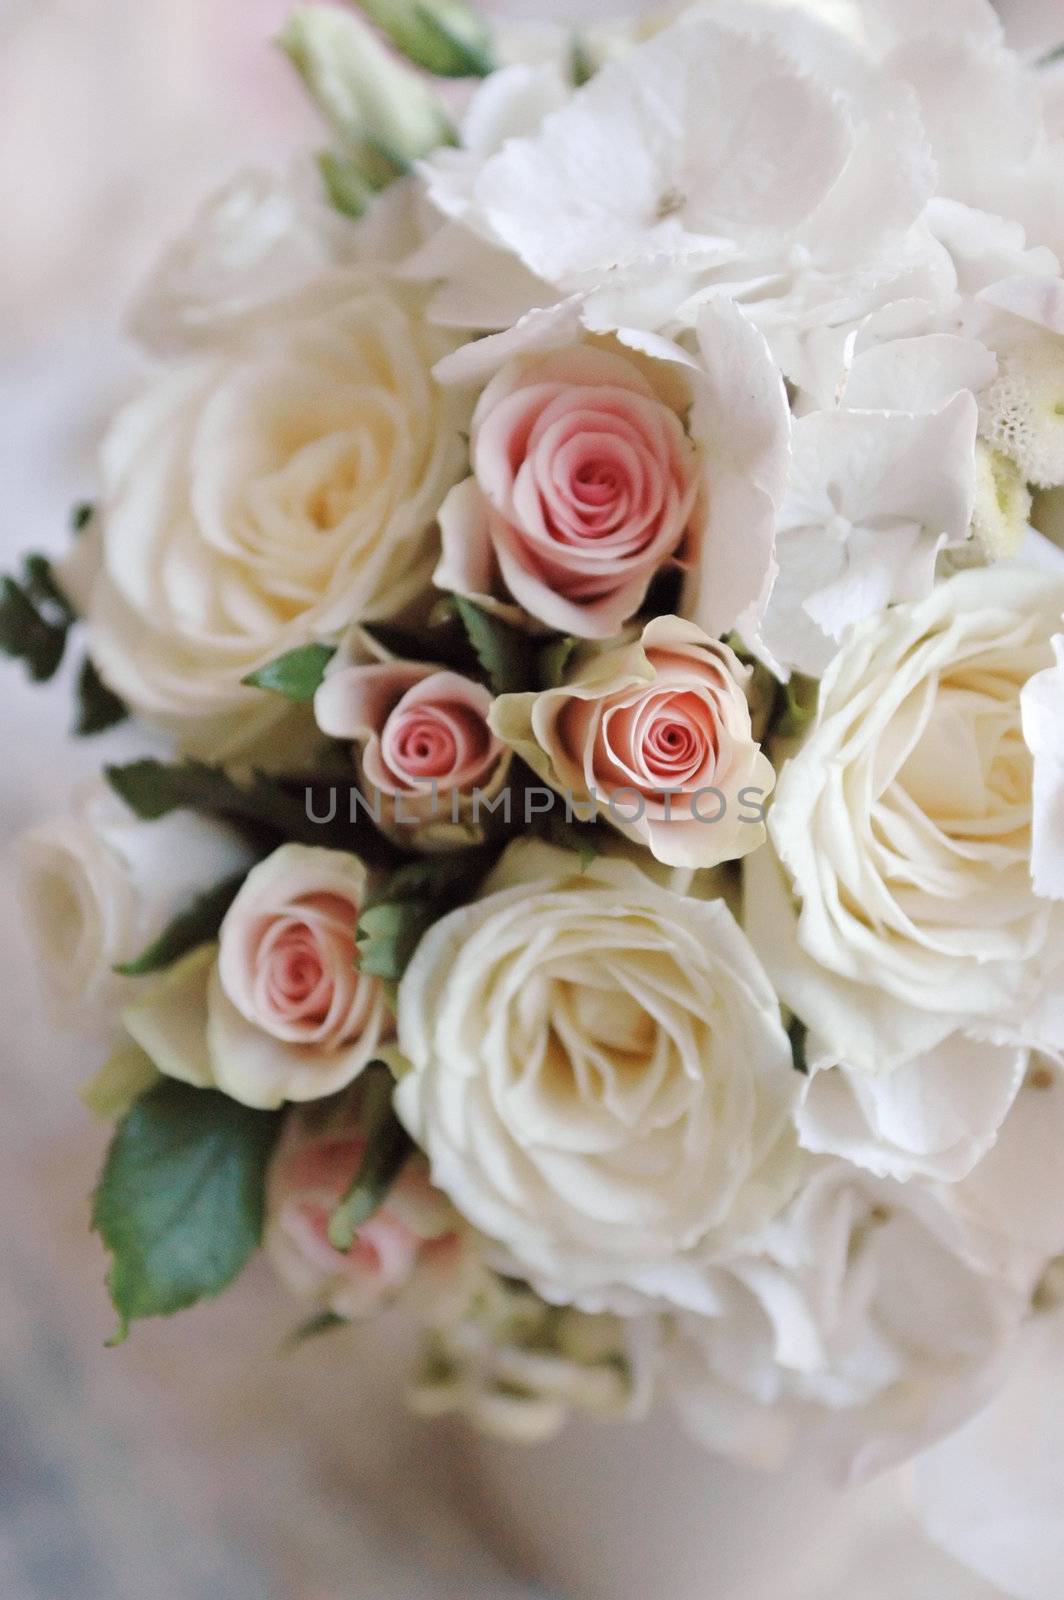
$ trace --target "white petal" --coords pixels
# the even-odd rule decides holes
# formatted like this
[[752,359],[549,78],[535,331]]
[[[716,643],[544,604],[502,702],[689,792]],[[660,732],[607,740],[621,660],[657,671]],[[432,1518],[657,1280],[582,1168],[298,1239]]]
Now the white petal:
[[1019,1267],[1032,1256],[1047,1259],[1064,1253],[1064,1212],[1059,1153],[1064,1146],[1064,1068],[1060,1059],[1036,1054],[993,1148],[964,1181],[955,1187],[951,1199],[958,1212],[983,1232],[1003,1240],[1003,1261]]
[[736,306],[722,302],[703,308],[698,325],[699,345],[706,376],[696,386],[690,428],[705,453],[708,517],[699,563],[689,575],[683,609],[708,633],[717,637],[735,626],[747,637],[755,635],[775,571],[773,554],[775,509],[784,491],[790,458],[790,416],[783,384],[763,337]]
[[783,229],[794,225],[824,197],[845,162],[849,138],[846,118],[825,90],[797,70],[771,41],[739,36],[702,17],[684,20],[619,61],[606,66],[566,108],[547,119],[535,140],[511,140],[483,170],[476,184],[476,201],[492,233],[517,253],[533,271],[552,282],[574,286],[586,276],[598,280],[607,269],[652,271],[663,261],[688,259],[723,260],[736,253],[736,238],[755,228]]
[[207,992],[211,974],[216,964],[217,946],[206,945],[190,953],[169,970],[145,995],[125,1012],[123,1019],[128,1032],[162,1073],[201,1088],[214,1086],[215,1079],[207,1041]]
[[1032,869],[1035,891],[1040,895],[1056,899],[1064,898],[1064,635],[1059,635],[1052,640],[1057,664],[1032,678],[1023,689],[1021,699],[1024,738],[1034,757]]
[[845,389],[845,405],[850,409],[874,409],[925,412],[939,411],[958,391],[969,390],[976,394],[995,378],[997,366],[995,355],[977,340],[944,335],[927,335],[885,342],[865,350],[855,357]]
[[953,1183],[969,1174],[992,1146],[1021,1086],[1027,1063],[1026,1053],[955,1035],[930,1052],[882,1076],[855,1073],[842,1066],[813,1074],[795,1118],[803,1146],[814,1153],[838,1155],[878,1175],[905,1181],[917,1175]]

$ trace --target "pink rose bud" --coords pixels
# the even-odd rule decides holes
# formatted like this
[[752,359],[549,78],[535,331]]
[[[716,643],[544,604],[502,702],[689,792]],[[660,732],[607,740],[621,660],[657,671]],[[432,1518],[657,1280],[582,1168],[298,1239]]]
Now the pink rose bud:
[[345,1087],[373,1058],[381,1039],[391,1031],[391,1020],[380,981],[359,971],[356,929],[368,891],[367,871],[358,858],[345,852],[287,844],[252,870],[228,912],[221,928],[216,981],[211,985],[209,1034],[219,1085],[250,1105],[319,1098]]
[[474,477],[452,491],[441,512],[443,558],[434,578],[437,585],[467,595],[504,590],[532,617],[551,628],[590,639],[612,636],[641,607],[651,578],[668,560],[680,558],[700,501],[700,460],[676,409],[657,394],[642,365],[630,357],[588,344],[509,362],[486,387],[475,413],[471,440]]
[[773,769],[755,741],[744,686],[750,674],[727,645],[707,637],[696,625],[670,615],[650,620],[640,639],[589,655],[561,686],[542,692],[501,696],[493,709],[492,726],[541,776],[580,805],[587,804],[667,865],[703,869],[745,855],[765,841],[764,809],[775,782]]
[[340,666],[328,675],[314,698],[318,726],[330,737],[352,741],[358,748],[361,785],[382,828],[406,844],[426,848],[445,848],[478,839],[476,792],[491,800],[505,779],[511,756],[487,723],[493,696],[485,686],[448,670],[405,660]]
[[429,1320],[463,1304],[471,1261],[469,1246],[453,1207],[429,1182],[426,1159],[419,1152],[413,1153],[375,1214],[359,1228],[349,1251],[335,1249],[328,1237],[329,1220],[360,1169],[366,1146],[356,1099],[348,1101],[324,1124],[303,1112],[290,1113],[273,1158],[268,1179],[264,1245],[280,1277],[292,1292],[320,1308],[350,1319],[371,1316],[401,1296],[408,1307]]

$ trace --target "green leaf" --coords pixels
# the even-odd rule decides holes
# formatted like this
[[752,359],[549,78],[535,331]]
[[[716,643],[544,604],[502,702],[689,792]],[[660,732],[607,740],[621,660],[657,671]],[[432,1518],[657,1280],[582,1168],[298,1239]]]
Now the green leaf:
[[240,873],[229,878],[192,901],[169,925],[160,936],[135,960],[116,966],[115,971],[124,976],[135,977],[155,972],[171,965],[189,952],[215,939],[227,912],[245,880],[246,874]]
[[136,815],[145,820],[156,820],[184,807],[231,821],[263,827],[294,842],[327,845],[338,835],[348,839],[350,830],[340,814],[333,824],[315,823],[307,814],[305,795],[297,796],[276,780],[256,771],[244,782],[239,782],[224,770],[192,759],[170,765],[150,758],[124,765],[105,767],[107,781]]
[[463,625],[470,643],[496,694],[515,692],[528,688],[533,679],[533,652],[528,636],[518,629],[485,612],[465,597],[454,595],[449,600]]
[[134,1319],[170,1314],[216,1295],[236,1277],[260,1242],[264,1218],[266,1168],[280,1124],[280,1114],[253,1111],[219,1093],[167,1080],[140,1098],[115,1131],[94,1200],[93,1225],[114,1257],[107,1284],[120,1322],[113,1343],[122,1341]]
[[336,652],[335,647],[319,643],[314,643],[286,653],[244,678],[244,684],[274,692],[296,701],[311,701],[324,678],[326,667]]
[[76,535],[81,533],[85,530],[95,514],[95,507],[93,503],[88,501],[83,501],[75,504],[71,511],[70,518],[71,531]]
[[25,558],[21,581],[7,575],[0,579],[0,652],[21,661],[34,682],[50,681],[61,664],[69,631],[76,617],[67,599],[55,582],[49,562],[41,555],[31,555]]
[[130,712],[124,701],[103,682],[91,658],[86,657],[79,673],[77,688],[78,714],[74,729],[76,735],[82,737],[94,736],[119,724],[128,718]]
[[580,642],[573,636],[564,634],[539,651],[537,663],[537,677],[541,685],[546,688],[557,687],[565,681],[565,673]]
[[395,1115],[392,1105],[395,1084],[390,1072],[371,1065],[363,1089],[361,1116],[366,1142],[363,1159],[348,1191],[332,1212],[328,1225],[328,1238],[335,1249],[346,1252],[351,1249],[358,1231],[378,1210],[416,1146]]

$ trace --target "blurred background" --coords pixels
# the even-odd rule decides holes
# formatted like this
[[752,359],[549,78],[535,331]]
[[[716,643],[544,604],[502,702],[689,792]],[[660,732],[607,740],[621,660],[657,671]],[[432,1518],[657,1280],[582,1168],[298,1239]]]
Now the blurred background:
[[[397,1407],[397,1376],[379,1338],[321,1340],[284,1359],[277,1350],[294,1317],[267,1274],[253,1268],[233,1293],[170,1324],[143,1325],[119,1352],[103,1350],[113,1324],[102,1283],[106,1262],[87,1230],[88,1197],[107,1133],[84,1113],[73,1092],[98,1063],[45,1020],[13,893],[9,841],[33,819],[62,808],[77,779],[138,744],[128,733],[74,747],[67,740],[69,685],[31,691],[13,668],[4,672],[0,823],[0,1600],[527,1600],[531,1592],[504,1575],[467,1521],[457,1494],[462,1438],[408,1421]],[[245,162],[276,164],[318,134],[288,67],[268,43],[288,8],[279,0],[0,0],[0,571],[24,551],[61,549],[70,504],[94,492],[94,452],[103,424],[137,373],[121,334],[122,309],[161,242],[177,229],[203,193]],[[870,1600],[873,1582],[886,1600],[991,1600],[999,1592],[961,1573],[902,1521],[900,1488],[882,1499],[868,1527],[829,1531],[850,1549],[848,1572],[820,1600]],[[1060,42],[1062,0],[1001,0],[1013,41],[1024,48]],[[528,2],[526,14],[601,15],[593,0],[547,7]]]

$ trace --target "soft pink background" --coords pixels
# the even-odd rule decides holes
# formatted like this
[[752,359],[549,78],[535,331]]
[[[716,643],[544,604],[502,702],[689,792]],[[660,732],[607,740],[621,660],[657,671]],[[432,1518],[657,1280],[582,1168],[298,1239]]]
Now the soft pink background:
[[[113,1323],[101,1285],[105,1261],[87,1231],[87,1198],[106,1135],[81,1110],[72,1090],[98,1063],[44,1022],[5,854],[0,865],[0,1063],[4,1072],[0,1132],[0,1582],[1,1600],[421,1600],[421,1596],[512,1599],[522,1594],[478,1547],[453,1501],[455,1436],[406,1421],[395,1402],[396,1376],[377,1339],[336,1338],[282,1360],[276,1352],[293,1314],[265,1272],[256,1268],[226,1300],[167,1325],[142,1326],[120,1352],[102,1350]],[[92,492],[92,451],[102,423],[132,370],[119,336],[120,307],[159,238],[175,227],[203,190],[245,159],[277,161],[315,130],[285,66],[265,43],[287,10],[279,0],[0,0],[0,567],[25,549],[61,547],[68,504]],[[70,698],[64,683],[36,693],[5,669],[0,835],[5,843],[39,815],[63,807],[75,778],[133,744],[127,734],[73,750],[64,737]],[[963,1576],[892,1522],[853,1535],[855,1573],[886,1572],[898,1600],[991,1600],[995,1592]],[[1051,42],[1061,0],[1015,0],[1007,9],[1021,42]],[[808,1600],[865,1600],[860,1577]]]

